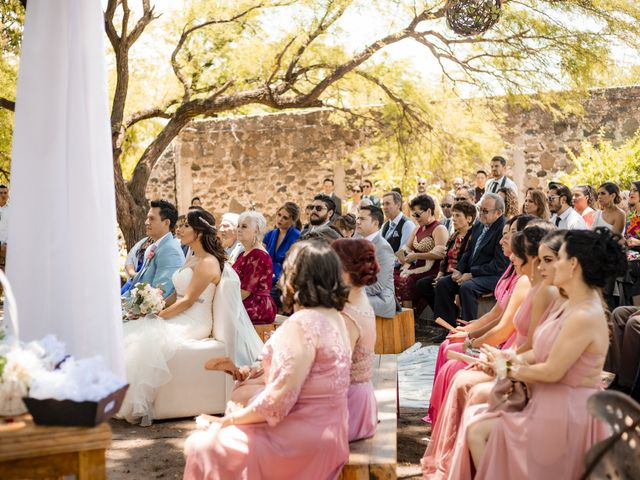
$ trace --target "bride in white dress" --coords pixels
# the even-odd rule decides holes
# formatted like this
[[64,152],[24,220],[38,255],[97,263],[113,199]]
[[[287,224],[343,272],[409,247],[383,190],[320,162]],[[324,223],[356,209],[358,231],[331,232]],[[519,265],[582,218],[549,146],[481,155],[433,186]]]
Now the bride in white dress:
[[167,300],[167,307],[157,315],[151,315],[124,323],[125,364],[129,389],[117,417],[146,426],[153,422],[153,405],[157,389],[171,380],[172,376],[166,363],[173,357],[178,346],[184,341],[208,338],[212,334],[213,320],[213,302],[218,286],[224,303],[224,309],[216,309],[225,313],[224,321],[234,322],[235,344],[228,346],[238,364],[247,364],[256,360],[263,346],[242,304],[237,276],[225,261],[225,253],[214,227],[215,220],[209,212],[197,210],[188,213],[186,223],[176,231],[182,245],[188,245],[193,253],[185,262],[184,266],[173,274],[172,280],[176,290]]

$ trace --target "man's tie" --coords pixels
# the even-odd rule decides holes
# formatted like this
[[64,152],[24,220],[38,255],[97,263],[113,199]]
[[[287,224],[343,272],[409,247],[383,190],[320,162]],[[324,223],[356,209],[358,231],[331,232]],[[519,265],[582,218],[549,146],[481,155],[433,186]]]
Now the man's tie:
[[386,240],[388,240],[392,237],[394,230],[395,232],[395,227],[396,225],[394,221],[390,221],[388,227],[385,237]]
[[498,189],[498,184],[497,180],[494,180],[492,184],[491,191],[491,193],[496,193]]
[[485,225],[474,247],[473,255],[472,258],[474,258],[485,236],[489,229],[489,228],[490,227]]
[[560,215],[556,215],[555,223],[556,227],[559,227],[559,222],[560,224],[561,218],[558,216]]

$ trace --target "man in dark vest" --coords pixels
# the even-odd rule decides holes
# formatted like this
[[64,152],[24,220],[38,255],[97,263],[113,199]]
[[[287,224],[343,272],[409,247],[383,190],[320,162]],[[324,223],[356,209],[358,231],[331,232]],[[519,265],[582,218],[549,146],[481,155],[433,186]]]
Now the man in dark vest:
[[381,232],[382,237],[386,239],[395,253],[403,246],[405,245],[411,233],[415,228],[415,223],[401,212],[402,204],[402,197],[398,192],[392,191],[383,195],[382,202],[382,209],[385,215],[386,220],[382,227]]

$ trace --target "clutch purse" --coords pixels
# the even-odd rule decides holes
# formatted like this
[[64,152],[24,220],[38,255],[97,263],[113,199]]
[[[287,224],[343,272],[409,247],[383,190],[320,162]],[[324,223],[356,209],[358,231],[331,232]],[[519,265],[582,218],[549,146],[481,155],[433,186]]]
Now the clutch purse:
[[529,399],[529,394],[527,386],[525,383],[507,378],[503,378],[498,380],[492,389],[489,396],[488,403],[488,411],[491,412],[501,411],[506,412],[515,412],[523,410]]

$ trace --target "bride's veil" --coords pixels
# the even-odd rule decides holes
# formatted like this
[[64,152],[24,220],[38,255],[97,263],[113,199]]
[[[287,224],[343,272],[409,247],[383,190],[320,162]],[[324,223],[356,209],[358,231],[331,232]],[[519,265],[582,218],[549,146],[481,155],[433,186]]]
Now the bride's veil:
[[220,281],[217,287],[213,301],[213,329],[214,337],[227,345],[229,357],[239,366],[252,364],[257,359],[263,348],[263,343],[250,320],[243,305],[240,292],[240,281],[237,274],[229,263],[225,263]]

